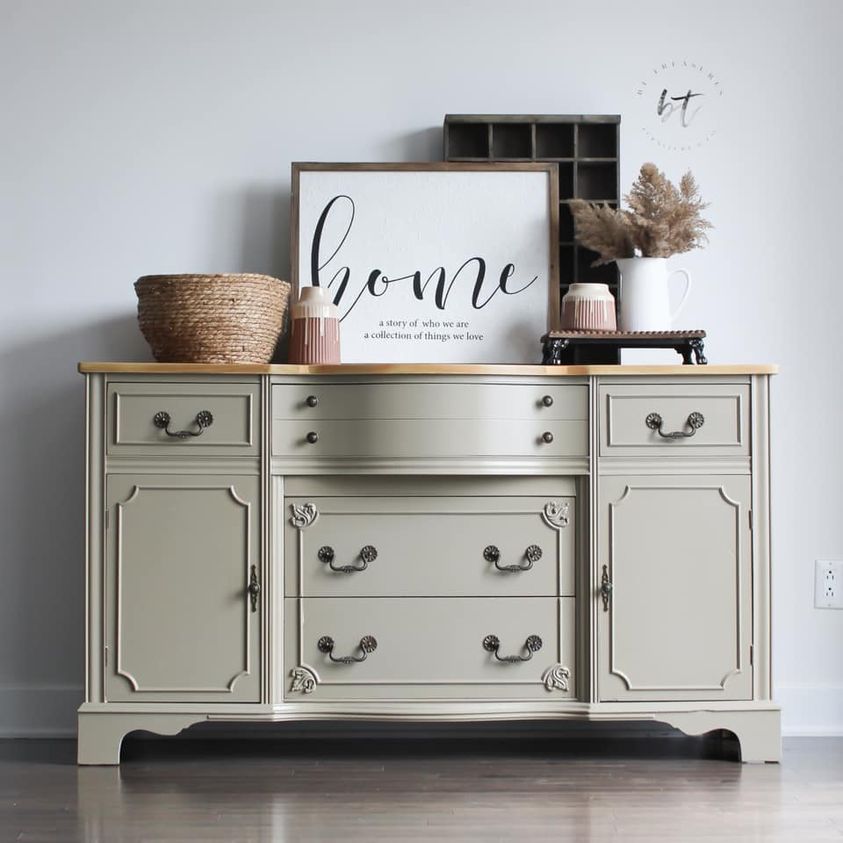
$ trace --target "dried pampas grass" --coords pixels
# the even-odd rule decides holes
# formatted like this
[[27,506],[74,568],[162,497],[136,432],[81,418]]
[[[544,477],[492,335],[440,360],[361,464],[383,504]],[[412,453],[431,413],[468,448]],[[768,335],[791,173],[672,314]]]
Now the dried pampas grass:
[[576,236],[581,245],[598,253],[599,257],[594,266],[637,255],[645,257],[668,257],[700,247],[709,241],[706,233],[712,226],[701,214],[708,205],[702,201],[694,178],[689,170],[682,178],[678,188],[651,162],[642,166],[638,177],[625,198],[629,210],[617,209],[576,199],[570,205],[576,228]]

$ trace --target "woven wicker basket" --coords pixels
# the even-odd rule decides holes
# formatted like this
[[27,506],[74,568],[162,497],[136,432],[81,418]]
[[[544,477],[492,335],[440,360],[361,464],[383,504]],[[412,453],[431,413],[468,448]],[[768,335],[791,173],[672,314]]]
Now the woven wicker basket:
[[141,331],[149,344],[156,360],[160,362],[241,363],[265,363],[270,361],[283,328],[291,288],[289,283],[268,276],[255,274],[222,274],[218,275],[158,275],[141,277],[134,285],[138,300],[138,319]]

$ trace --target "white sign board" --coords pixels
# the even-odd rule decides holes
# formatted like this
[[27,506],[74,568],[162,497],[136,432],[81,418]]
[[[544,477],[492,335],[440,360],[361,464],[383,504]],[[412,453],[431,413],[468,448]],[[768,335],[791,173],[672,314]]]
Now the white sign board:
[[554,165],[538,164],[375,164],[355,165],[293,164],[293,287],[316,285],[329,289],[341,316],[341,354],[343,363],[532,363],[540,358],[540,337],[555,324],[558,307],[557,232],[558,190]]

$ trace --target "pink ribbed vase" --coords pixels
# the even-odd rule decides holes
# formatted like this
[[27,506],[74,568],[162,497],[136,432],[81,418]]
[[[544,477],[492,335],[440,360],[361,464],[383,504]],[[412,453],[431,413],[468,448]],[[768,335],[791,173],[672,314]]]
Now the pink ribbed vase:
[[587,283],[572,283],[562,301],[561,323],[563,330],[611,331],[617,330],[615,299],[607,284]]
[[322,288],[313,286],[301,288],[299,300],[290,307],[292,320],[288,359],[290,363],[301,364],[340,364],[339,310],[332,302],[327,291]]

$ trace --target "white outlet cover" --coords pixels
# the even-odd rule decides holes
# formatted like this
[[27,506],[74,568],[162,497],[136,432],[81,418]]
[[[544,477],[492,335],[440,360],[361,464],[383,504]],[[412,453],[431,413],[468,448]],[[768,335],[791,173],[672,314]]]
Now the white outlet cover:
[[815,608],[836,608],[843,609],[843,560],[816,560],[815,567]]

